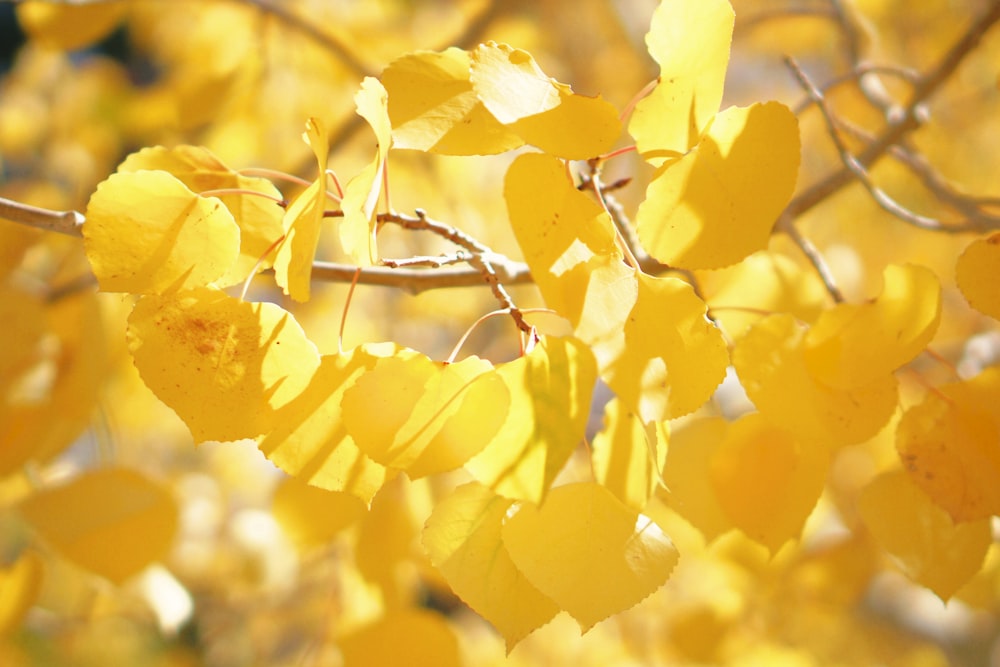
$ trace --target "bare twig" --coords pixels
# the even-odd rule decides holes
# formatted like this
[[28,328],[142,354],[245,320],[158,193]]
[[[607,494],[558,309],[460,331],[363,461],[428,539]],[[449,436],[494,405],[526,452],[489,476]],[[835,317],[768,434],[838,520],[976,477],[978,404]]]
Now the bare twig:
[[[838,129],[838,123],[824,96],[793,58],[786,58],[786,62],[800,84],[820,110],[829,134],[844,164],[871,195],[875,202],[886,211],[907,223],[926,230],[956,233],[963,232],[982,232],[1000,227],[1000,219],[989,219],[985,216],[969,218],[959,221],[947,222],[911,211],[897,202],[883,190],[873,183],[866,169],[849,150],[841,138]],[[899,149],[899,145],[892,148]]]
[[[954,72],[967,55],[978,45],[984,35],[1000,18],[1000,1],[994,0],[983,14],[979,16],[943,56],[936,66],[916,81],[909,100],[898,117],[892,118],[880,135],[856,157],[859,164],[867,169],[910,132],[919,127],[921,120],[919,110],[922,105]],[[845,165],[808,188],[791,201],[778,219],[775,230],[787,233],[794,220],[824,201],[852,181],[855,175]]]
[[65,211],[55,211],[21,203],[0,197],[0,217],[25,225],[72,236],[82,236],[81,229],[85,219],[83,214],[73,210]]

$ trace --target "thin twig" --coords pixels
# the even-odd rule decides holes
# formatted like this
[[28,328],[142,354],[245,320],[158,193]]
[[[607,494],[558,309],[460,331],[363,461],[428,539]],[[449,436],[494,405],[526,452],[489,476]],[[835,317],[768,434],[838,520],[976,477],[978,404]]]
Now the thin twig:
[[45,230],[73,236],[82,236],[81,228],[85,220],[84,215],[74,210],[62,211],[56,211],[26,204],[0,197],[0,217],[25,225]]
[[[1000,1],[994,0],[983,14],[977,18],[944,55],[935,67],[916,81],[909,100],[899,116],[891,120],[880,135],[866,149],[856,156],[858,162],[867,169],[903,138],[921,124],[921,116],[919,110],[924,102],[951,76],[964,59],[979,43],[984,35],[1000,18]],[[793,221],[816,206],[847,185],[854,179],[854,174],[845,166],[819,181],[794,198],[787,206],[779,218],[775,230],[788,233]]]

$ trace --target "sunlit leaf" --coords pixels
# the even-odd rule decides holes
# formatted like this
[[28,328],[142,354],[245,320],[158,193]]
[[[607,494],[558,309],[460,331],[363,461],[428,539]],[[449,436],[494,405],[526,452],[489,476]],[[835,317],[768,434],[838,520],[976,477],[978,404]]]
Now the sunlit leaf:
[[[28,368],[15,361],[7,362],[24,370],[18,377],[7,377],[0,380],[0,386],[8,382],[5,400],[0,403],[0,476],[16,470],[29,461],[46,462],[73,444],[91,423],[109,373],[108,333],[97,295],[90,291],[79,291],[48,304],[45,310],[45,333],[21,352],[42,352]],[[32,329],[32,307],[16,297],[10,305],[22,310],[12,314],[5,329],[13,333],[14,343],[27,332],[18,330],[23,326]],[[19,344],[28,342],[22,338]]]
[[178,521],[176,505],[169,491],[150,479],[130,469],[111,467],[84,473],[64,485],[41,490],[28,497],[19,507],[20,512],[46,542],[71,561],[116,583],[121,583],[153,562],[166,556],[172,544]]
[[372,501],[370,510],[363,518],[359,526],[357,539],[354,546],[354,556],[358,570],[365,579],[379,587],[386,608],[395,609],[407,605],[411,597],[410,581],[406,576],[406,569],[421,552],[418,544],[420,532],[428,512],[422,512],[415,483],[411,483],[405,475],[399,475],[386,483]]
[[293,477],[283,481],[275,491],[271,512],[286,533],[302,549],[326,544],[339,533],[359,519],[367,509],[365,503],[357,496],[339,491],[331,491],[307,484]]
[[690,152],[659,169],[647,189],[646,196],[636,215],[638,234],[643,247],[659,261],[673,266],[691,269],[719,268],[736,263],[752,253],[765,248],[776,220],[793,193],[798,173],[800,146],[797,119],[788,108],[776,101],[742,108],[733,107],[718,114]]
[[241,301],[216,290],[201,288],[170,296],[148,296],[138,301],[129,319],[127,334],[130,352],[145,384],[186,423],[197,443],[209,440],[234,440],[262,435],[274,426],[275,410],[289,402],[304,389],[319,363],[319,355],[291,314],[272,303],[250,303]]
[[497,435],[487,447],[468,462],[466,467],[476,479],[503,496],[541,502],[556,476],[584,435],[596,376],[596,363],[587,347],[575,339],[547,337],[529,353],[513,361],[498,366],[498,373],[510,392],[510,406],[507,419]]
[[626,505],[641,511],[655,490],[661,478],[660,474],[666,458],[669,433],[668,422],[654,423],[646,426],[616,398],[606,404],[603,429],[595,435],[591,446],[594,475],[595,480],[610,490]]
[[343,655],[343,667],[386,667],[392,665],[406,665],[410,667],[461,667],[464,663],[460,657],[458,642],[454,632],[441,615],[424,610],[410,609],[388,614],[369,625],[340,639],[338,645]]
[[160,146],[145,148],[128,156],[118,167],[118,172],[136,172],[142,170],[159,170],[169,172],[195,193],[213,190],[236,189],[258,192],[268,197],[263,197],[250,194],[215,194],[232,214],[240,232],[240,255],[228,272],[215,282],[222,286],[240,283],[254,270],[262,270],[271,267],[273,256],[266,253],[283,234],[282,221],[284,211],[272,198],[281,198],[281,192],[267,179],[245,176],[231,169],[205,147],[181,145],[171,148]]
[[509,401],[507,388],[489,362],[474,356],[452,364],[434,362],[422,355],[409,355],[405,357],[387,357],[377,360],[374,367],[363,373],[345,393],[341,404],[345,425],[359,447],[372,459],[389,467],[407,470],[411,479],[459,467],[488,444],[506,420]]
[[859,508],[865,524],[882,547],[892,555],[895,562],[907,576],[930,589],[943,600],[947,600],[980,569],[991,540],[989,520],[984,519],[956,525],[944,510],[937,506],[915,485],[905,471],[897,470],[880,475],[864,489],[859,500]]
[[600,97],[592,98],[574,94],[571,88],[546,76],[529,53],[506,45],[490,42],[478,46],[471,54],[471,83],[476,94],[491,114],[529,143],[548,153],[567,159],[587,159],[609,151],[620,134],[621,128],[616,109]]
[[449,496],[437,504],[423,531],[423,544],[432,562],[444,576],[453,591],[474,610],[495,626],[506,641],[508,652],[521,640],[537,628],[549,621],[560,609],[533,586],[515,566],[502,542],[501,527],[513,500],[501,497],[476,482],[458,488]]
[[575,188],[566,176],[564,164],[555,157],[530,153],[519,156],[510,166],[505,177],[504,194],[513,231],[534,279],[548,306],[570,321],[581,340],[592,344],[600,340],[618,335],[635,300],[637,291],[635,271],[622,262],[622,255],[615,244],[615,230],[608,214],[589,197]]
[[812,322],[822,311],[829,297],[825,287],[815,271],[796,262],[784,255],[773,252],[764,251],[750,255],[728,272],[723,283],[705,297],[714,318],[733,341],[742,336],[750,326],[769,314],[787,313],[804,322]]
[[366,77],[355,99],[358,114],[368,122],[375,134],[376,141],[375,158],[346,185],[342,206],[344,216],[339,223],[339,237],[344,251],[353,262],[360,266],[368,266],[374,263],[378,256],[376,244],[376,209],[381,191],[386,159],[392,144],[392,129],[387,107],[389,94],[377,79]]
[[709,480],[712,462],[728,431],[729,422],[720,417],[707,417],[686,422],[683,426],[672,432],[663,474],[666,490],[658,494],[672,508],[701,532],[706,541],[710,541],[734,527],[732,521],[724,510]]
[[67,50],[74,50],[93,44],[112,32],[125,16],[128,7],[127,3],[115,1],[101,1],[82,3],[55,3],[38,0],[29,0],[15,4],[18,23],[31,39],[49,47]]
[[654,13],[646,41],[650,54],[660,66],[660,77],[656,89],[636,106],[628,128],[640,152],[648,159],[682,154],[697,143],[703,129],[720,108],[734,22],[734,13],[727,0],[672,0],[660,3]]
[[470,78],[471,61],[468,52],[457,48],[450,48],[441,52],[421,51],[408,54],[391,62],[381,75],[381,81],[388,93],[388,112],[393,128],[392,135],[394,148],[413,149],[448,155],[479,155],[499,153],[519,147],[524,142],[515,132],[501,124],[487,109],[474,92]]
[[284,239],[277,251],[274,261],[276,283],[282,287],[283,291],[297,301],[303,302],[309,300],[312,266],[316,252],[327,200],[326,189],[327,177],[325,172],[328,158],[328,139],[326,131],[318,119],[309,117],[303,138],[313,151],[317,161],[319,174],[316,180],[305,189],[287,209],[282,221]]
[[810,371],[818,380],[832,387],[852,389],[874,382],[907,363],[923,351],[936,333],[941,313],[941,289],[935,274],[925,267],[909,264],[887,266],[883,275],[884,285],[881,294],[872,301],[862,304],[840,304],[822,313],[806,335],[803,354]]
[[601,376],[629,409],[635,412],[644,423],[658,422],[690,413],[706,402],[724,377],[728,363],[728,354],[722,334],[706,317],[706,306],[688,283],[675,278],[662,278],[639,274],[639,294],[619,337],[595,347],[595,353],[601,366]]
[[102,290],[146,294],[156,294],[203,286],[219,279],[229,271],[239,254],[240,232],[230,212],[218,198],[198,196],[171,174],[161,171],[140,171],[113,174],[99,185],[88,203],[83,231],[85,251]]
[[786,541],[798,538],[806,519],[812,511],[823,489],[829,464],[829,450],[817,443],[800,441],[787,431],[774,426],[761,413],[749,413],[731,424],[722,443],[715,449],[710,466],[710,481],[720,505],[733,524],[752,539],[766,545],[774,554]]
[[896,444],[901,458],[913,481],[957,522],[979,520],[1000,513],[1000,428],[1000,367],[991,367],[970,380],[943,385],[928,393],[923,402],[908,409],[899,421],[896,436]]
[[359,449],[345,428],[341,403],[345,392],[363,372],[373,367],[379,358],[401,353],[394,345],[367,345],[336,355],[325,355],[303,391],[275,413],[275,426],[261,441],[259,446],[264,455],[281,469],[303,481],[326,490],[347,492],[358,497],[368,504],[391,475],[385,467],[371,460]]
[[661,586],[669,576],[678,559],[678,553],[668,537],[650,519],[621,503],[610,491],[597,483],[578,483],[553,488],[542,507],[519,503],[509,513],[501,532],[503,543],[515,565],[535,587],[575,618],[584,632],[611,615],[632,607]]
[[996,319],[1000,319],[1000,290],[997,286],[996,278],[1000,273],[1000,231],[985,238],[981,238],[969,244],[959,258],[956,264],[955,274],[957,285],[971,306],[977,310]]
[[839,445],[859,443],[874,436],[887,424],[896,409],[898,396],[896,379],[888,373],[864,386],[848,390],[832,388],[817,381],[806,366],[803,349],[807,330],[790,315],[780,314],[766,317],[750,327],[745,336],[736,341],[732,355],[733,364],[743,386],[754,405],[774,423],[794,433],[804,440]]

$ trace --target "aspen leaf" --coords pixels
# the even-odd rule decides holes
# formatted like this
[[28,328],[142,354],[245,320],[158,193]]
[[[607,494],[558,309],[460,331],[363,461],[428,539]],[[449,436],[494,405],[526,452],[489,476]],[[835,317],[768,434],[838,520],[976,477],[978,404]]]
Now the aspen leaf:
[[308,118],[303,139],[312,149],[317,159],[319,174],[316,180],[305,189],[287,209],[282,221],[284,239],[278,248],[274,261],[276,283],[290,296],[297,301],[304,302],[309,299],[312,264],[315,258],[327,199],[326,190],[327,177],[325,172],[328,159],[328,138],[325,129],[317,118]]
[[800,149],[797,119],[788,108],[777,102],[755,104],[745,108],[730,108],[718,114],[692,149],[682,157],[660,168],[646,190],[646,198],[639,207],[636,218],[638,235],[643,247],[660,262],[688,269],[707,269],[728,266],[767,246],[774,223],[793,193],[797,177]]
[[112,467],[84,473],[64,485],[38,491],[21,503],[19,511],[45,541],[65,557],[79,565],[116,583],[121,583],[153,562],[166,556],[177,528],[177,508],[170,492],[157,483],[130,469]]
[[490,42],[478,46],[471,54],[471,82],[477,96],[493,116],[516,133],[526,142],[550,154],[567,159],[585,159],[599,155],[611,149],[622,131],[616,109],[600,97],[593,98],[574,94],[571,88],[546,76],[530,54],[505,44]]
[[823,283],[812,268],[806,268],[783,254],[767,251],[762,251],[751,255],[730,269],[722,283],[705,298],[715,319],[732,340],[736,340],[745,334],[749,327],[770,313],[789,313],[804,322],[812,322],[822,311],[829,296]]
[[345,426],[361,450],[374,460],[388,467],[407,470],[411,479],[459,467],[488,444],[504,423],[509,403],[507,387],[488,361],[475,357],[448,364],[433,361],[422,355],[409,355],[405,358],[392,356],[381,358],[346,390],[341,404]]
[[460,487],[436,505],[425,526],[422,536],[423,545],[432,563],[442,574],[455,594],[496,628],[505,639],[508,652],[532,631],[548,622],[559,610],[558,606],[535,588],[515,566],[503,544],[501,529],[508,510],[514,501],[499,496],[480,484],[474,482]]
[[482,155],[499,153],[519,147],[524,142],[515,132],[501,124],[486,108],[473,89],[470,79],[471,61],[468,52],[454,47],[441,52],[423,51],[408,54],[392,61],[382,74],[381,81],[388,94],[388,111],[392,126],[393,148],[412,149],[447,155]]
[[172,175],[164,171],[144,170],[114,174],[98,185],[88,204],[83,232],[86,255],[103,291],[157,294],[203,286],[219,279],[229,271],[239,254],[240,232],[230,212],[218,198],[198,196]]
[[393,665],[406,665],[410,667],[460,667],[463,663],[460,657],[458,641],[453,631],[441,615],[424,610],[408,609],[390,613],[367,626],[340,639],[338,644],[343,656],[343,667],[385,667]]
[[513,361],[500,365],[497,371],[510,392],[510,405],[507,418],[496,437],[478,454],[466,463],[466,467],[476,479],[504,496],[541,502],[556,476],[584,435],[596,376],[596,364],[588,348],[576,339],[547,337],[529,353]]
[[996,319],[1000,319],[1000,290],[997,286],[996,278],[1000,273],[1000,231],[987,237],[972,242],[959,257],[956,264],[956,282],[963,295],[972,307],[980,312]]
[[706,417],[685,422],[683,426],[672,433],[663,472],[666,491],[659,494],[671,507],[701,532],[706,541],[711,541],[735,526],[724,510],[709,481],[712,462],[728,431],[729,422],[720,417]]
[[196,443],[208,440],[229,441],[261,435],[273,428],[275,411],[303,391],[319,362],[319,355],[291,314],[272,303],[250,303],[241,301],[216,290],[200,288],[171,296],[148,296],[138,301],[129,319],[127,335],[130,352],[145,384],[186,423]]
[[[281,192],[267,179],[245,176],[231,169],[209,150],[199,146],[181,145],[171,148],[160,146],[145,148],[128,156],[118,167],[118,172],[135,172],[143,170],[159,170],[169,172],[195,193],[211,190],[234,189],[258,192],[273,198],[281,198]],[[221,194],[217,196],[232,214],[240,232],[240,244],[239,257],[226,274],[215,281],[220,287],[240,283],[254,270],[262,270],[271,266],[273,258],[266,253],[283,232],[282,225],[283,209],[270,199],[248,194]]]
[[823,442],[835,446],[859,443],[874,437],[889,421],[896,409],[898,398],[897,383],[892,375],[886,374],[866,385],[847,390],[830,387],[820,382],[810,373],[805,361],[803,349],[807,330],[790,315],[779,314],[765,317],[749,328],[746,334],[735,343],[732,355],[733,365],[748,396],[760,412],[766,415],[770,421],[794,433],[805,441]]
[[[0,379],[0,387],[8,382],[6,398],[0,404],[0,476],[16,471],[28,461],[46,462],[72,445],[93,422],[94,413],[109,372],[108,333],[98,295],[90,291],[79,291],[49,303],[45,308],[44,332],[22,353],[43,352],[29,368],[21,364],[29,358],[7,361],[9,372],[18,366],[24,370],[16,379],[8,376]],[[24,344],[32,328],[32,305],[16,297],[9,305],[22,310],[12,314],[4,330],[13,333],[11,343]],[[38,378],[45,378],[45,382],[37,383]]]
[[422,524],[426,518],[422,504],[418,500],[416,485],[410,482],[406,476],[400,475],[388,481],[373,499],[370,510],[362,519],[354,547],[354,557],[358,570],[365,579],[380,587],[385,607],[394,609],[408,604],[411,598],[410,581],[401,575],[401,564],[410,564],[421,553],[417,544]]
[[369,505],[377,492],[391,476],[386,468],[372,460],[359,449],[345,428],[341,403],[345,392],[363,372],[373,367],[379,358],[403,353],[392,344],[363,345],[338,355],[323,355],[319,366],[301,393],[277,411],[274,418],[275,426],[261,441],[259,447],[270,461],[289,474],[319,488],[353,494]]
[[651,94],[637,104],[628,128],[640,152],[646,159],[684,154],[696,144],[703,130],[718,110],[722,99],[734,23],[734,13],[727,0],[672,0],[660,3],[654,12],[646,41],[651,56],[660,66],[658,85]]
[[510,510],[501,532],[504,545],[515,565],[536,588],[576,619],[584,633],[603,619],[634,606],[661,586],[668,578],[679,557],[670,539],[647,517],[624,505],[607,489],[597,483],[578,483],[553,488],[542,507],[519,503]]
[[1000,417],[997,412],[1000,401],[1000,367],[991,367],[970,380],[943,385],[928,393],[923,402],[908,409],[899,421],[896,434],[896,445],[902,460],[914,483],[957,522],[975,521],[1000,513],[1000,487],[996,482],[1000,474]]
[[29,550],[23,552],[14,562],[0,566],[0,637],[9,636],[19,627],[25,616],[38,598],[41,589],[43,574],[43,565],[41,557],[34,551]]
[[578,191],[566,177],[564,164],[555,157],[539,154],[523,154],[512,163],[505,177],[504,194],[513,231],[534,279],[548,306],[570,321],[581,340],[591,344],[619,333],[635,301],[637,290],[635,271],[623,263],[615,241],[615,230],[608,214],[588,196]]
[[626,505],[640,511],[644,508],[658,485],[667,453],[669,426],[667,422],[652,423],[647,427],[616,398],[611,400],[605,407],[603,429],[595,435],[592,444],[592,462],[595,480],[607,488]]
[[345,492],[325,490],[308,484],[293,477],[284,480],[276,489],[272,503],[271,512],[277,522],[296,545],[303,549],[326,544],[339,533],[362,517],[367,508],[364,502],[356,496]]
[[748,413],[731,424],[724,439],[714,451],[710,467],[710,481],[720,505],[733,524],[749,537],[767,547],[774,554],[786,541],[798,538],[806,519],[812,511],[823,489],[829,464],[829,454],[827,449],[814,443],[800,441],[787,431],[772,425],[761,413]]
[[103,1],[69,4],[59,4],[43,1],[26,1],[15,4],[15,9],[19,25],[32,40],[49,47],[70,51],[94,44],[113,31],[125,16],[129,3],[117,1]]
[[722,334],[706,317],[706,306],[688,283],[674,278],[661,278],[640,274],[638,297],[619,337],[594,348],[601,367],[601,376],[629,409],[635,412],[645,425],[690,413],[706,402],[724,377],[728,363],[728,354]]
[[912,264],[887,266],[883,274],[884,288],[877,298],[865,304],[840,304],[822,313],[806,335],[803,352],[810,373],[820,381],[832,387],[851,389],[871,383],[891,373],[921,353],[931,341],[939,323],[941,312],[941,290],[936,276],[927,268]]
[[371,266],[378,257],[376,242],[376,208],[379,199],[387,156],[392,144],[392,129],[387,107],[388,95],[384,87],[377,79],[366,77],[362,83],[361,89],[355,96],[357,113],[367,121],[375,133],[376,141],[375,158],[359,173],[346,184],[342,207],[344,215],[339,224],[339,237],[344,251],[354,263],[360,266]]
[[907,576],[931,590],[943,600],[947,600],[980,569],[991,541],[989,520],[985,519],[959,524],[955,524],[945,511],[932,502],[912,481],[905,471],[896,470],[880,475],[863,490],[859,499],[859,508],[862,519],[877,541],[893,558],[896,563]]

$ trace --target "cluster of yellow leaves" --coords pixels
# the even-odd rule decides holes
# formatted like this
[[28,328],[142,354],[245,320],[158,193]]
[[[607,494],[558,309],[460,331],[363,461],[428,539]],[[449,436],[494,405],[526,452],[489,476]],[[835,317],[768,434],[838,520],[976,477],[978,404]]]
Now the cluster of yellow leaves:
[[[318,176],[289,203],[269,180],[243,175],[201,147],[149,148],[129,156],[90,198],[84,234],[87,257],[103,291],[137,295],[127,330],[128,350],[146,385],[185,422],[195,441],[253,439],[267,458],[294,478],[276,495],[274,512],[303,547],[323,543],[365,515],[357,550],[363,574],[392,598],[393,567],[407,548],[371,537],[377,526],[409,520],[392,516],[397,483],[462,469],[472,479],[436,502],[420,536],[425,552],[452,591],[500,631],[509,650],[563,610],[585,631],[647,598],[671,577],[680,553],[653,517],[657,494],[710,541],[733,528],[774,553],[799,535],[821,496],[837,448],[870,440],[890,422],[899,403],[896,373],[923,351],[938,330],[942,299],[936,275],[917,265],[890,265],[877,298],[821,309],[822,287],[767,250],[774,224],[797,184],[800,146],[796,115],[777,101],[720,110],[735,16],[726,0],[671,0],[657,8],[646,42],[661,75],[626,125],[640,156],[656,170],[636,214],[640,245],[655,261],[686,271],[734,267],[732,281],[709,298],[716,315],[689,281],[640,271],[602,200],[578,189],[567,161],[604,158],[622,137],[623,123],[615,107],[546,76],[531,54],[504,44],[409,53],[362,82],[354,104],[375,135],[374,156],[340,192],[329,192],[329,139],[322,119],[309,118],[303,137],[316,158]],[[447,364],[393,343],[370,343],[322,356],[290,312],[270,302],[247,302],[226,292],[271,267],[279,289],[299,303],[310,299],[311,272],[323,226],[334,224],[344,257],[361,269],[378,263],[379,212],[391,149],[455,155],[493,155],[528,146],[508,167],[502,188],[511,229],[545,304],[568,322],[571,335],[543,337],[518,359],[497,365],[475,356]],[[988,517],[1000,511],[994,481],[1000,473],[996,370],[933,391],[898,420],[897,446],[907,472],[889,471],[865,486],[857,505],[866,528],[909,576],[947,599],[982,566],[989,543]],[[43,539],[77,563],[119,583],[164,554],[176,525],[173,502],[151,481],[114,468],[30,497],[19,509]],[[345,664],[388,662],[405,649],[413,663],[458,664],[456,641],[441,621],[424,612],[395,609],[341,642]],[[998,261],[996,236],[973,242],[958,263],[957,282],[973,307],[996,318],[1000,312],[990,280]],[[0,358],[0,391],[40,354],[23,343],[37,338],[47,311],[36,299],[4,287],[19,315],[12,350]],[[731,363],[756,410],[733,420],[695,417],[671,435],[671,420],[694,414],[712,397]],[[592,443],[592,482],[557,483],[585,434],[599,380],[614,393]],[[68,14],[23,3],[23,22],[71,48]],[[297,507],[319,508],[334,519],[326,523],[303,521]],[[80,506],[72,525],[53,521],[56,505]],[[30,592],[33,567],[26,560],[14,583]],[[118,15],[103,12],[93,34],[112,27]],[[13,446],[2,454],[19,466],[25,451]],[[721,313],[728,301],[749,312]]]

